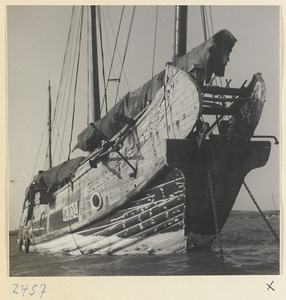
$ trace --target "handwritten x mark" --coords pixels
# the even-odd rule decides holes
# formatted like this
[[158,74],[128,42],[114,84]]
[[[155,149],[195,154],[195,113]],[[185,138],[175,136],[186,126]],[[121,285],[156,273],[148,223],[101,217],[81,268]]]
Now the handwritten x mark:
[[274,281],[272,281],[270,285],[268,284],[266,282],[266,284],[268,287],[267,291],[268,289],[269,291],[269,288],[274,291],[275,291],[274,288],[272,288],[271,284],[272,285]]

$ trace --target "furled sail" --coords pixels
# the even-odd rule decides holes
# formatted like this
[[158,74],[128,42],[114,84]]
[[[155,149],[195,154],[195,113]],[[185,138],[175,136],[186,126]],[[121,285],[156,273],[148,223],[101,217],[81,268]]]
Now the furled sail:
[[41,171],[35,176],[34,176],[33,180],[37,185],[38,187],[43,188],[45,187],[50,188],[53,186],[57,186],[63,182],[71,173],[77,169],[80,164],[85,158],[83,157],[77,157],[77,158],[66,161],[59,165],[51,168],[45,171]]
[[[177,62],[177,67],[186,72],[194,75],[199,83],[204,80],[208,84],[210,80],[213,73],[217,76],[224,76],[225,67],[229,60],[229,56],[236,41],[237,41],[235,37],[227,30],[221,30],[212,37],[203,43],[186,54],[180,57]],[[197,77],[195,74],[195,69],[201,70],[200,76]]]
[[85,128],[78,136],[78,142],[73,150],[78,148],[84,151],[92,151],[96,149],[102,140],[111,138],[126,125],[127,120],[131,120],[137,116],[152,100],[157,92],[162,87],[164,82],[165,70],[156,75],[152,79],[136,90],[132,92],[128,92],[107,114],[99,120]]
[[[109,112],[109,113],[99,120],[94,123],[96,124],[91,124],[78,135],[78,141],[73,150],[78,148],[84,151],[94,151],[100,144],[100,140],[109,139],[115,135],[126,123],[122,121],[122,116],[132,119],[138,115],[152,100],[157,92],[160,90],[164,83],[165,70],[163,70],[149,81],[135,91],[127,93]],[[229,59],[229,55],[236,41],[235,37],[228,30],[221,30],[208,40],[181,57],[177,60],[176,67],[184,71],[194,77],[199,84],[203,82],[209,82],[213,73],[217,76],[223,76],[225,67]]]

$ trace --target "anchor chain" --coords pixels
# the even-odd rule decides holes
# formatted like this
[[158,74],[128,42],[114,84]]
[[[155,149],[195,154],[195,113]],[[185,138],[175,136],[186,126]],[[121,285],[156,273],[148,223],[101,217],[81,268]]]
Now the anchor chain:
[[280,240],[276,233],[273,229],[270,224],[267,220],[264,214],[260,208],[254,197],[251,192],[249,188],[245,182],[244,180],[243,183],[243,184],[247,191],[250,197],[254,203],[256,207],[266,223],[273,234],[279,243],[280,241]]
[[222,245],[221,241],[219,228],[218,223],[217,212],[216,207],[214,194],[213,189],[212,179],[210,169],[207,169],[208,174],[209,186],[210,193],[212,206],[214,219],[216,235],[217,241],[218,239],[219,249],[220,255],[221,265],[224,266],[224,258]]

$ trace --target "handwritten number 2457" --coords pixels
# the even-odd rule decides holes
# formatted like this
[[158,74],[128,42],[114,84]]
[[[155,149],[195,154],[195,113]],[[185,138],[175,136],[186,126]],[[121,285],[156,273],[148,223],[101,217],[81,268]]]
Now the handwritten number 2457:
[[[42,298],[43,294],[46,293],[45,288],[46,290],[46,286],[47,285],[44,284],[40,285],[40,287],[43,287],[41,291],[41,295],[40,298]],[[25,288],[23,285],[21,285],[21,289],[23,292],[22,296],[24,297],[25,295],[25,293],[28,289],[28,283]],[[35,288],[38,287],[38,285],[34,284],[32,288],[30,289],[32,289],[32,293],[29,293],[30,296],[34,295],[36,293]],[[14,288],[13,293],[18,294],[20,293],[17,292],[18,286],[18,284],[12,284],[15,286],[15,290]]]

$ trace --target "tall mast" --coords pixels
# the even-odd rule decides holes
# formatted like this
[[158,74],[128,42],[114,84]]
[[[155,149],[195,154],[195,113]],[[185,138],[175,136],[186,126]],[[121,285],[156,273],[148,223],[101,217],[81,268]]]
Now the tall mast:
[[174,49],[173,64],[175,65],[177,61],[178,58],[183,55],[186,54],[187,32],[187,27],[188,7],[186,6],[176,6],[175,9],[175,20]]
[[91,118],[91,122],[95,122],[100,119],[100,103],[99,86],[98,65],[97,41],[96,24],[96,6],[91,6],[91,28],[92,50],[92,57],[93,79],[93,98],[94,98],[91,104],[92,115]]
[[51,116],[52,112],[51,97],[51,90],[50,81],[49,79],[49,84],[48,88],[49,94],[49,105],[48,103],[49,109],[48,124],[49,140],[49,168],[53,167],[52,166],[52,138],[51,140],[52,127],[51,122],[52,124]]

